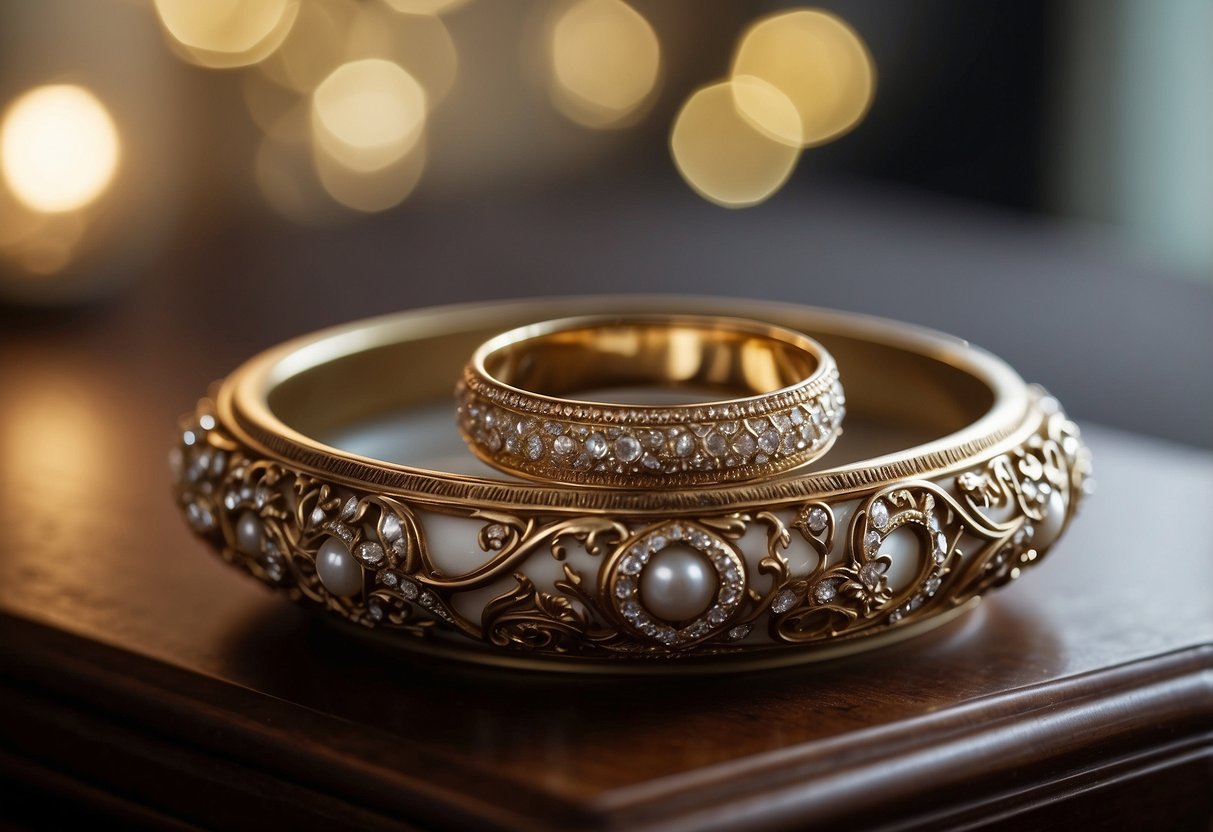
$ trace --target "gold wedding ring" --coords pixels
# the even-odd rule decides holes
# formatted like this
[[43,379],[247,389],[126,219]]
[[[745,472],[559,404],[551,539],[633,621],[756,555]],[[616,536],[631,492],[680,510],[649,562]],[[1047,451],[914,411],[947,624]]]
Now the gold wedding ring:
[[538,480],[592,485],[659,487],[754,480],[804,465],[828,451],[840,432],[846,404],[834,358],[812,338],[779,326],[731,317],[682,315],[636,315],[569,318],[520,327],[491,338],[476,350],[457,388],[459,424],[464,440],[481,459],[500,470]]

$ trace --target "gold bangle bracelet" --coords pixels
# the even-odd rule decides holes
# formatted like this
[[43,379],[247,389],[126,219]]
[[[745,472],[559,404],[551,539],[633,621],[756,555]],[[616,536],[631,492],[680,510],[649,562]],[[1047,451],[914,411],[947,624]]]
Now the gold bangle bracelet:
[[[944,622],[1039,560],[1068,524],[1084,491],[1090,461],[1076,429],[1051,397],[1025,383],[1000,360],[955,338],[877,319],[787,305],[699,298],[646,296],[566,299],[449,307],[370,320],[300,338],[256,356],[225,379],[185,422],[174,455],[177,499],[191,527],[230,562],[298,601],[322,608],[393,643],[476,661],[553,669],[661,672],[809,661],[890,642]],[[449,420],[450,385],[473,349],[493,334],[529,321],[597,313],[624,314],[641,307],[659,314],[739,315],[812,335],[830,351],[848,382],[848,428],[831,453],[833,467],[720,486],[673,489],[589,487],[503,479],[469,454]]]
[[[482,460],[503,471],[540,480],[625,487],[668,487],[760,479],[807,463],[827,452],[840,432],[846,405],[834,360],[817,342],[799,333],[769,324],[728,317],[678,315],[590,316],[531,324],[496,336],[476,349],[457,387],[459,425],[467,444]],[[709,398],[668,404],[619,403],[586,399],[584,391],[622,389],[639,398],[655,389],[666,395],[677,390],[709,391]]]

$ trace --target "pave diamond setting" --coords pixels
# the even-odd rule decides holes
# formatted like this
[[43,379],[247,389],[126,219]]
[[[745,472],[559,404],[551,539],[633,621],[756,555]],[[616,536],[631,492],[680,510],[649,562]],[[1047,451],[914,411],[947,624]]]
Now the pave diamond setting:
[[526,474],[564,481],[632,485],[653,485],[680,482],[718,482],[748,479],[801,465],[825,452],[841,432],[845,398],[834,368],[808,385],[712,406],[634,407],[562,402],[496,387],[469,374],[458,388],[458,418],[465,437],[476,451],[494,462]]

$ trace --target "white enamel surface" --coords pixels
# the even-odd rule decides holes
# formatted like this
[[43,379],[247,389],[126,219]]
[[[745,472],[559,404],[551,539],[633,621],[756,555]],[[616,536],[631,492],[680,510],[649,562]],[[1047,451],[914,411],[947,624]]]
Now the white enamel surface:
[[902,526],[885,536],[878,554],[890,556],[892,562],[885,574],[890,588],[895,592],[908,587],[918,573],[923,555],[924,540],[915,529],[908,526]]

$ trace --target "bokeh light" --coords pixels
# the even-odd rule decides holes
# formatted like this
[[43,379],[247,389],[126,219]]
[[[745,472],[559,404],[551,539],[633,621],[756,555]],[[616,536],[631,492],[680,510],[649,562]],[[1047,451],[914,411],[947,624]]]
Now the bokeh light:
[[726,207],[745,207],[759,203],[771,196],[789,177],[800,154],[799,148],[773,139],[739,112],[735,101],[743,97],[754,100],[764,115],[783,128],[798,124],[796,107],[781,91],[759,79],[740,76],[727,81],[703,87],[691,95],[676,117],[670,136],[670,148],[677,168],[689,185],[706,199]]
[[398,14],[379,4],[370,5],[362,4],[350,24],[345,45],[345,61],[374,58],[390,61],[405,69],[425,90],[430,109],[443,100],[455,82],[458,70],[458,57],[455,45],[448,29],[439,17]]
[[632,123],[651,99],[659,78],[661,66],[660,45],[655,32],[645,18],[621,0],[580,0],[562,9],[550,27],[549,50],[551,65],[550,87],[553,102],[564,115],[581,125],[593,128],[619,127]]
[[186,58],[200,65],[213,68],[227,68],[251,65],[263,60],[283,43],[290,31],[299,10],[299,0],[155,0],[155,7],[164,28]]
[[360,8],[356,0],[313,0],[302,5],[288,37],[276,51],[258,66],[259,71],[280,86],[301,93],[309,93],[337,66],[349,59],[347,43],[350,28]]
[[115,124],[104,106],[89,90],[73,85],[48,85],[29,91],[11,105],[0,127],[0,168],[11,192],[22,203],[33,210],[52,213],[77,210],[97,199],[112,181],[119,162],[120,144]]
[[312,120],[315,143],[328,157],[353,171],[366,172],[382,169],[404,157],[421,138],[426,118],[426,94],[416,79],[397,64],[381,59],[366,59],[345,64],[335,70],[317,87],[312,99]]
[[346,207],[361,212],[379,212],[394,207],[411,194],[421,179],[426,163],[425,141],[423,139],[412,146],[406,154],[387,166],[372,172],[355,171],[336,161],[317,146],[315,150],[315,169],[323,188],[333,200]]
[[820,10],[802,9],[772,15],[755,23],[742,37],[735,54],[732,71],[734,77],[749,76],[760,78],[782,91],[797,109],[800,126],[796,133],[789,131],[789,122],[771,119],[764,107],[765,95],[750,93],[759,88],[745,84],[736,86],[737,105],[743,114],[771,136],[800,147],[821,144],[839,136],[856,126],[867,112],[874,94],[875,70],[866,46],[854,30],[838,17]]
[[450,12],[466,4],[469,0],[385,0],[388,6],[400,13],[415,15],[427,15],[436,16]]

